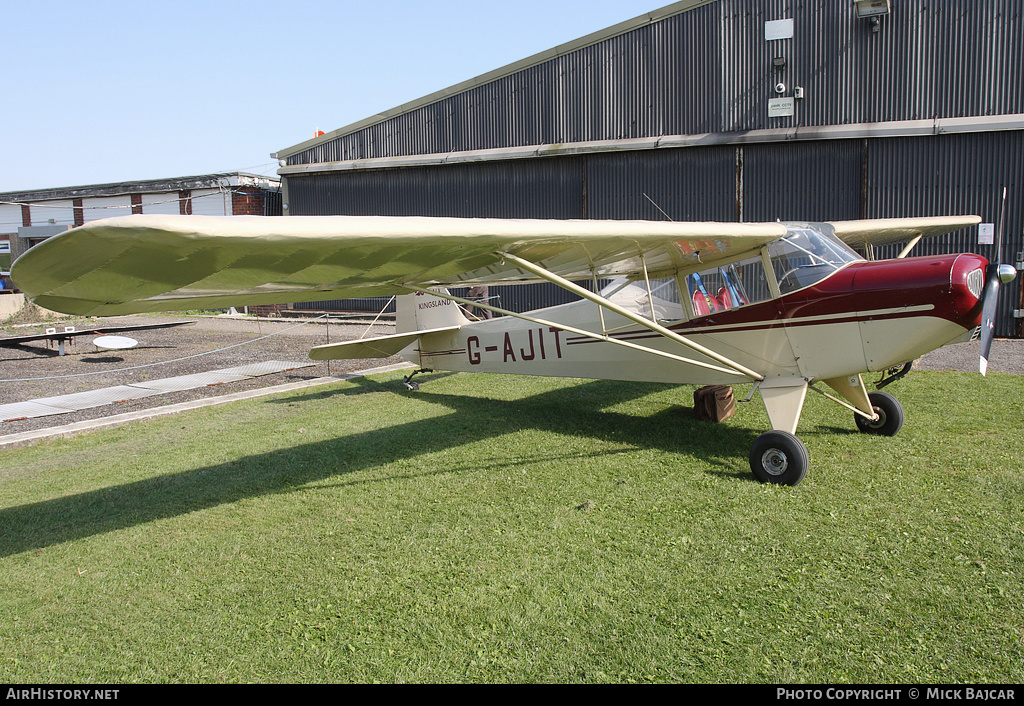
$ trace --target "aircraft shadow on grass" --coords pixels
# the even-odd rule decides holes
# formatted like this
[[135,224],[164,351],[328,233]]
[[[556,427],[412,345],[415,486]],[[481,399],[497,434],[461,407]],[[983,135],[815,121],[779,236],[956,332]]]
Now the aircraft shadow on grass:
[[[591,381],[512,401],[433,392],[427,387],[413,394],[424,400],[448,407],[465,422],[454,435],[441,431],[450,425],[450,415],[418,420],[250,456],[215,465],[0,510],[0,557],[8,556],[263,495],[293,492],[308,484],[497,437],[526,428],[568,436],[598,439],[637,448],[652,448],[698,458],[708,466],[706,472],[746,480],[749,474],[742,462],[756,432],[748,428],[698,421],[689,406],[675,406],[644,418],[604,409],[666,388],[661,384]],[[622,448],[584,453],[547,454],[527,452],[514,458],[500,457],[481,466],[444,468],[447,474],[564,458],[614,456],[624,452]],[[398,382],[381,383],[365,378],[353,381],[353,387],[272,401],[267,403],[299,403],[303,400],[382,391],[406,397]]]

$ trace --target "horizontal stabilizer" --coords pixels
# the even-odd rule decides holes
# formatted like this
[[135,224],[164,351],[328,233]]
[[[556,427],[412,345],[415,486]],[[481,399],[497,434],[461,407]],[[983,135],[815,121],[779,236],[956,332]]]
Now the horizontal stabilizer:
[[442,332],[458,330],[460,326],[450,326],[409,332],[323,345],[312,348],[309,353],[309,357],[314,360],[361,359],[368,358],[385,358],[396,354],[423,335]]

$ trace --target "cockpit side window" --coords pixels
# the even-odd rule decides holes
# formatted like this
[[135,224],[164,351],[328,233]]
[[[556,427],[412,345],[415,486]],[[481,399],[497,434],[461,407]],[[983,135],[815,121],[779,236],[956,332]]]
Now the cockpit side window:
[[657,321],[678,320],[685,318],[685,312],[680,302],[678,289],[674,278],[661,278],[659,279],[630,281],[625,279],[616,279],[600,290],[602,296],[620,306]]
[[687,284],[695,315],[699,316],[743,306],[769,299],[771,296],[760,256],[754,256],[724,266],[703,271],[687,276]]

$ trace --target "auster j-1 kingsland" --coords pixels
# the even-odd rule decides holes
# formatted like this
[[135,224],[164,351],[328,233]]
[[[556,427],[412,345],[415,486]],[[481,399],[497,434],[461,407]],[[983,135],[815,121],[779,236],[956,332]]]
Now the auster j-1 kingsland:
[[[319,346],[309,352],[313,360],[384,357],[400,353],[423,369],[641,381],[694,385],[752,383],[762,397],[772,429],[755,440],[750,453],[751,470],[759,481],[795,485],[805,477],[809,462],[805,445],[794,435],[809,388],[850,409],[861,432],[891,436],[901,428],[905,413],[888,392],[867,392],[862,373],[881,373],[883,383],[898,377],[916,357],[943,345],[966,340],[981,326],[981,373],[986,372],[999,286],[1012,280],[1015,270],[973,254],[905,258],[919,239],[977,225],[981,218],[965,216],[810,223],[684,223],[633,221],[575,221],[339,216],[270,218],[137,215],[91,222],[43,242],[16,261],[12,274],[17,285],[42,307],[71,314],[97,316],[399,294],[399,327],[394,335]],[[579,296],[580,301],[521,314],[454,295],[445,287],[549,281]],[[851,248],[908,241],[897,259],[867,261]],[[473,306],[505,316],[471,321],[461,307]]]

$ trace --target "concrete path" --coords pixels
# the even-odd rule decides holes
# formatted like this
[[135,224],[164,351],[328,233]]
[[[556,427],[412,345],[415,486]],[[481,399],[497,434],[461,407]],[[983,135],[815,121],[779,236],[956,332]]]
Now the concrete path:
[[115,427],[135,421],[152,419],[195,409],[314,387],[375,374],[417,367],[410,363],[399,364],[372,368],[356,372],[317,378],[214,397],[158,407],[44,429],[0,436],[0,450],[30,445],[46,439],[70,437],[99,429]]

